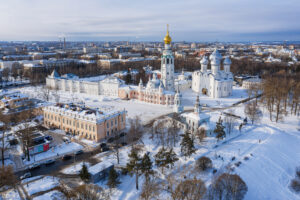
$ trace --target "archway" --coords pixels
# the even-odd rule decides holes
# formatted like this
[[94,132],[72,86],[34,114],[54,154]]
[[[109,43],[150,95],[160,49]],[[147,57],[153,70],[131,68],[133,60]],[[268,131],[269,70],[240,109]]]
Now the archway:
[[202,89],[202,94],[207,95],[207,89],[205,88]]

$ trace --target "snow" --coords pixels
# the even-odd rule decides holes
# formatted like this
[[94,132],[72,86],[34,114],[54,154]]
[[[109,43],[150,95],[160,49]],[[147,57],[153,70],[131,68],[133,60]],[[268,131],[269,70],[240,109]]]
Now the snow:
[[28,178],[22,180],[21,183],[23,184],[27,184],[25,183],[29,182],[42,178],[42,176],[36,176]]
[[[13,189],[9,190],[1,194],[2,195],[2,199],[5,200],[21,200],[21,199],[17,190]],[[1,200],[1,196],[0,198]]]
[[52,190],[54,191],[51,191],[42,195],[38,196],[33,198],[33,200],[59,200],[57,199],[61,200],[66,199],[64,195],[62,195],[64,194],[56,190]]
[[77,163],[75,165],[69,166],[66,168],[60,171],[63,173],[66,174],[79,174],[79,173],[82,168],[83,164],[85,164],[88,168],[90,165],[90,163],[86,162],[81,162]]
[[89,173],[91,173],[93,175],[98,173],[105,169],[106,169],[112,166],[113,164],[110,162],[106,160],[105,160],[101,162],[88,168]]
[[57,178],[55,177],[53,177],[47,176],[43,178],[33,182],[26,184],[24,184],[24,187],[29,195],[33,195],[34,194],[42,191],[46,191],[51,189],[59,185],[59,182]]

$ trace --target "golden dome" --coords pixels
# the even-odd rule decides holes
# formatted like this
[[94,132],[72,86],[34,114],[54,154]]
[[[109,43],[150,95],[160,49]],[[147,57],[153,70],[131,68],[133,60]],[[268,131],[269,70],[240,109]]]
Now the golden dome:
[[165,37],[164,38],[164,43],[166,44],[170,44],[172,40],[169,34],[169,27],[167,24],[167,33]]

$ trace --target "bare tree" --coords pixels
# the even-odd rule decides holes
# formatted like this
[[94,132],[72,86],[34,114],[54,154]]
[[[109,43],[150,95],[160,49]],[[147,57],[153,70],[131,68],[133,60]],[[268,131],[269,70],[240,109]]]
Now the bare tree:
[[1,187],[6,186],[15,187],[17,183],[17,179],[14,173],[13,168],[12,166],[4,166],[0,167],[0,188],[3,188]]
[[209,190],[209,199],[214,200],[224,199],[225,200],[242,200],[247,192],[248,188],[246,184],[238,175],[234,174],[223,173],[214,180]]
[[200,157],[196,162],[196,168],[201,170],[202,171],[206,171],[204,170],[212,168],[212,162],[210,158],[203,156],[204,157]]
[[73,190],[73,191],[76,197],[71,199],[82,200],[100,200],[98,199],[105,200],[109,200],[110,198],[110,197],[109,193],[104,190],[100,186],[93,184],[84,184]]
[[141,200],[145,200],[158,199],[159,195],[161,191],[160,184],[155,181],[156,180],[150,179],[149,181],[145,181],[141,191],[140,198]]
[[134,142],[140,139],[142,135],[143,131],[143,125],[141,124],[141,120],[139,116],[138,116],[134,117],[135,118],[129,120],[130,127],[128,133],[127,137],[128,141],[134,145],[133,142]]
[[5,137],[5,132],[8,130],[9,124],[11,120],[10,115],[4,115],[1,111],[0,113],[0,120],[1,118],[0,124],[2,121],[2,127],[0,127],[0,133],[2,130],[1,144],[0,148],[1,152],[1,156],[2,166],[4,166],[5,152],[8,148],[6,144]]
[[195,135],[196,137],[199,141],[199,143],[202,143],[204,140],[206,136],[206,131],[204,127],[199,127],[201,128],[197,129]]
[[175,200],[200,200],[204,197],[206,192],[206,188],[204,183],[202,180],[194,178],[195,179],[187,180],[183,181],[178,184],[173,194],[172,193],[172,198]]
[[47,86],[43,86],[41,89],[41,95],[45,101],[49,101],[50,95],[50,90]]
[[252,124],[256,121],[257,121],[261,118],[262,114],[258,106],[255,102],[251,102],[247,104],[244,111],[245,113],[250,119],[252,123]]
[[226,131],[227,134],[231,134],[231,133],[233,130],[236,123],[236,118],[232,115],[234,115],[234,112],[233,111],[229,111],[229,113],[225,116],[224,120]]

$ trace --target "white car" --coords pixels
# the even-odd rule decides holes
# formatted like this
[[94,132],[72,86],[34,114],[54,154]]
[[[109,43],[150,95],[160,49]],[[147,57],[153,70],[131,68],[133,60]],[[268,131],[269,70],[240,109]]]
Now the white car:
[[26,173],[22,176],[19,178],[22,180],[28,178],[32,177],[31,176],[31,174],[32,173],[28,172]]

